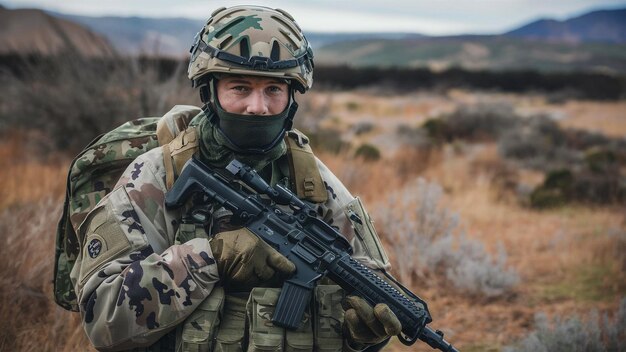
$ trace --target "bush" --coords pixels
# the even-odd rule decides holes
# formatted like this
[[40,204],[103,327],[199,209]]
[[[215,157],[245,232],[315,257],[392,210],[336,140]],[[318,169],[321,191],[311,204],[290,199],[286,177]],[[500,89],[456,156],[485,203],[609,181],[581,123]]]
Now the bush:
[[352,101],[346,103],[346,107],[349,111],[353,112],[358,110],[360,107],[359,103]]
[[569,200],[567,195],[563,193],[562,189],[554,188],[548,188],[540,186],[533,190],[530,195],[530,206],[535,208],[542,209],[556,207],[565,205]]
[[428,137],[432,140],[437,143],[450,142],[452,137],[446,120],[442,118],[429,118],[422,124],[421,128],[425,130]]
[[366,161],[375,161],[380,159],[381,155],[379,149],[375,146],[368,144],[363,144],[357,149],[355,153],[355,157],[359,158],[363,158]]
[[494,297],[508,293],[520,280],[515,270],[506,267],[506,251],[501,247],[496,258],[492,257],[485,249],[482,243],[468,238],[462,231],[457,231],[458,217],[445,209],[441,209],[439,203],[442,193],[440,186],[419,179],[414,183],[397,192],[390,195],[385,203],[378,205],[375,218],[381,219],[382,226],[379,227],[393,250],[396,258],[403,258],[396,263],[396,268],[401,280],[406,283],[412,282],[413,276],[424,277],[429,274],[442,275],[458,289],[473,294]]
[[478,104],[474,106],[461,106],[453,113],[444,117],[447,136],[447,140],[460,139],[465,139],[473,141],[488,140],[495,140],[503,133],[516,127],[519,122],[519,118],[514,114],[513,109],[510,105],[498,104]]
[[506,158],[511,158],[520,161],[525,165],[536,169],[547,170],[556,167],[564,167],[580,161],[580,153],[567,147],[565,135],[556,123],[547,116],[540,115],[524,120],[520,120],[519,125],[509,130],[502,134],[498,141],[498,147],[501,154]]
[[505,347],[503,352],[606,352],[615,352],[626,351],[626,298],[622,298],[619,308],[612,320],[606,314],[600,319],[597,313],[592,312],[590,320],[584,321],[576,316],[565,319],[556,316],[551,323],[544,314],[538,314],[535,319],[536,330],[514,346]]
[[11,133],[16,128],[37,132],[45,143],[43,153],[55,149],[76,153],[97,136],[125,122],[139,117],[164,115],[174,104],[197,104],[198,96],[190,87],[184,73],[184,62],[154,61],[139,59],[108,59],[86,58],[71,52],[56,57],[36,58],[21,57],[18,65],[14,61],[10,67],[1,65],[7,60],[0,60],[0,96],[4,97],[0,105],[0,133]]
[[349,145],[348,143],[343,141],[341,136],[341,132],[337,130],[333,129],[321,128],[314,132],[307,132],[306,134],[314,151],[319,150],[327,151],[334,154],[337,154]]
[[607,148],[599,147],[591,147],[586,150],[585,154],[584,159],[588,167],[591,172],[599,174],[612,171],[610,170],[617,166],[617,157],[616,153],[612,150]]
[[372,131],[374,127],[373,123],[365,121],[364,121],[356,123],[353,127],[352,125],[352,130],[357,136],[360,135],[365,134]]
[[[548,172],[543,183],[536,188],[530,195],[530,205],[537,208],[545,208],[559,206],[572,201],[585,202],[599,204],[606,204],[626,201],[626,185],[618,167],[610,163],[603,165],[603,172],[599,172],[591,168],[586,168],[573,170],[567,169],[561,169]],[[595,162],[600,163],[597,159]]]

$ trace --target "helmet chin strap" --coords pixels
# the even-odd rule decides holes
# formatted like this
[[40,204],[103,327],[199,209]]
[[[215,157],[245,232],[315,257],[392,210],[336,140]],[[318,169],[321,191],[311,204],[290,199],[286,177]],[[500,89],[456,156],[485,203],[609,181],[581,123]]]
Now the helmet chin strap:
[[290,109],[285,120],[283,129],[270,144],[259,148],[242,148],[229,138],[220,127],[218,113],[216,107],[219,101],[215,93],[216,92],[215,85],[216,79],[212,76],[200,81],[198,86],[200,93],[201,100],[204,104],[202,109],[206,116],[210,119],[210,123],[215,126],[220,134],[229,141],[228,147],[237,153],[246,154],[265,154],[277,145],[283,138],[285,133],[293,128],[293,120],[299,106],[295,100],[295,90],[290,84],[289,89],[289,104],[286,109]]

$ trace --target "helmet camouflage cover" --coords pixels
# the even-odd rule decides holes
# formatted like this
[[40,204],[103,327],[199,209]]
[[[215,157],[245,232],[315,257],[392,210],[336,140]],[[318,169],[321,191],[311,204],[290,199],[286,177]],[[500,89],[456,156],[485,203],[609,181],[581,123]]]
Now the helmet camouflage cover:
[[251,75],[289,79],[302,94],[312,86],[313,57],[311,47],[293,17],[283,10],[257,6],[236,6],[228,8],[220,8],[213,13],[201,31],[197,34],[191,50],[191,57],[187,75],[197,87],[200,79],[208,74],[223,73]]

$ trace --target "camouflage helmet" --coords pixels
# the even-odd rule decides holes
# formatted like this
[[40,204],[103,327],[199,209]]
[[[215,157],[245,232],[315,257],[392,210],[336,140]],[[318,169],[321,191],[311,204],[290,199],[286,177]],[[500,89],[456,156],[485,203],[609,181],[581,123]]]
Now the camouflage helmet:
[[191,57],[188,69],[188,76],[196,87],[201,85],[200,81],[211,74],[221,73],[240,74],[289,79],[294,88],[303,93],[312,86],[313,56],[311,47],[293,17],[283,10],[257,6],[245,5],[215,10],[201,31],[197,34],[191,50]]

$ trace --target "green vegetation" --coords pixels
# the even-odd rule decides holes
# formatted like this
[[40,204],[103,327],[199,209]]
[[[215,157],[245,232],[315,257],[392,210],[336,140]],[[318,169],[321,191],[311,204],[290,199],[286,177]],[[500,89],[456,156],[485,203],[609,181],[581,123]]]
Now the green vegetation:
[[338,154],[341,151],[348,146],[348,143],[343,141],[341,137],[341,132],[337,130],[333,129],[319,129],[314,132],[306,132],[307,137],[309,138],[310,144],[314,150],[321,150],[329,152],[334,154]]
[[357,149],[355,153],[355,157],[364,159],[366,161],[375,161],[380,159],[381,155],[380,151],[377,147],[370,144],[363,144]]
[[575,274],[571,277],[564,280],[555,282],[542,286],[540,294],[541,300],[554,301],[565,299],[573,299],[579,302],[588,302],[609,301],[619,297],[620,292],[615,285],[607,284],[607,280],[609,280],[613,277],[611,267],[607,265],[596,264],[592,265],[582,265],[575,270]]

